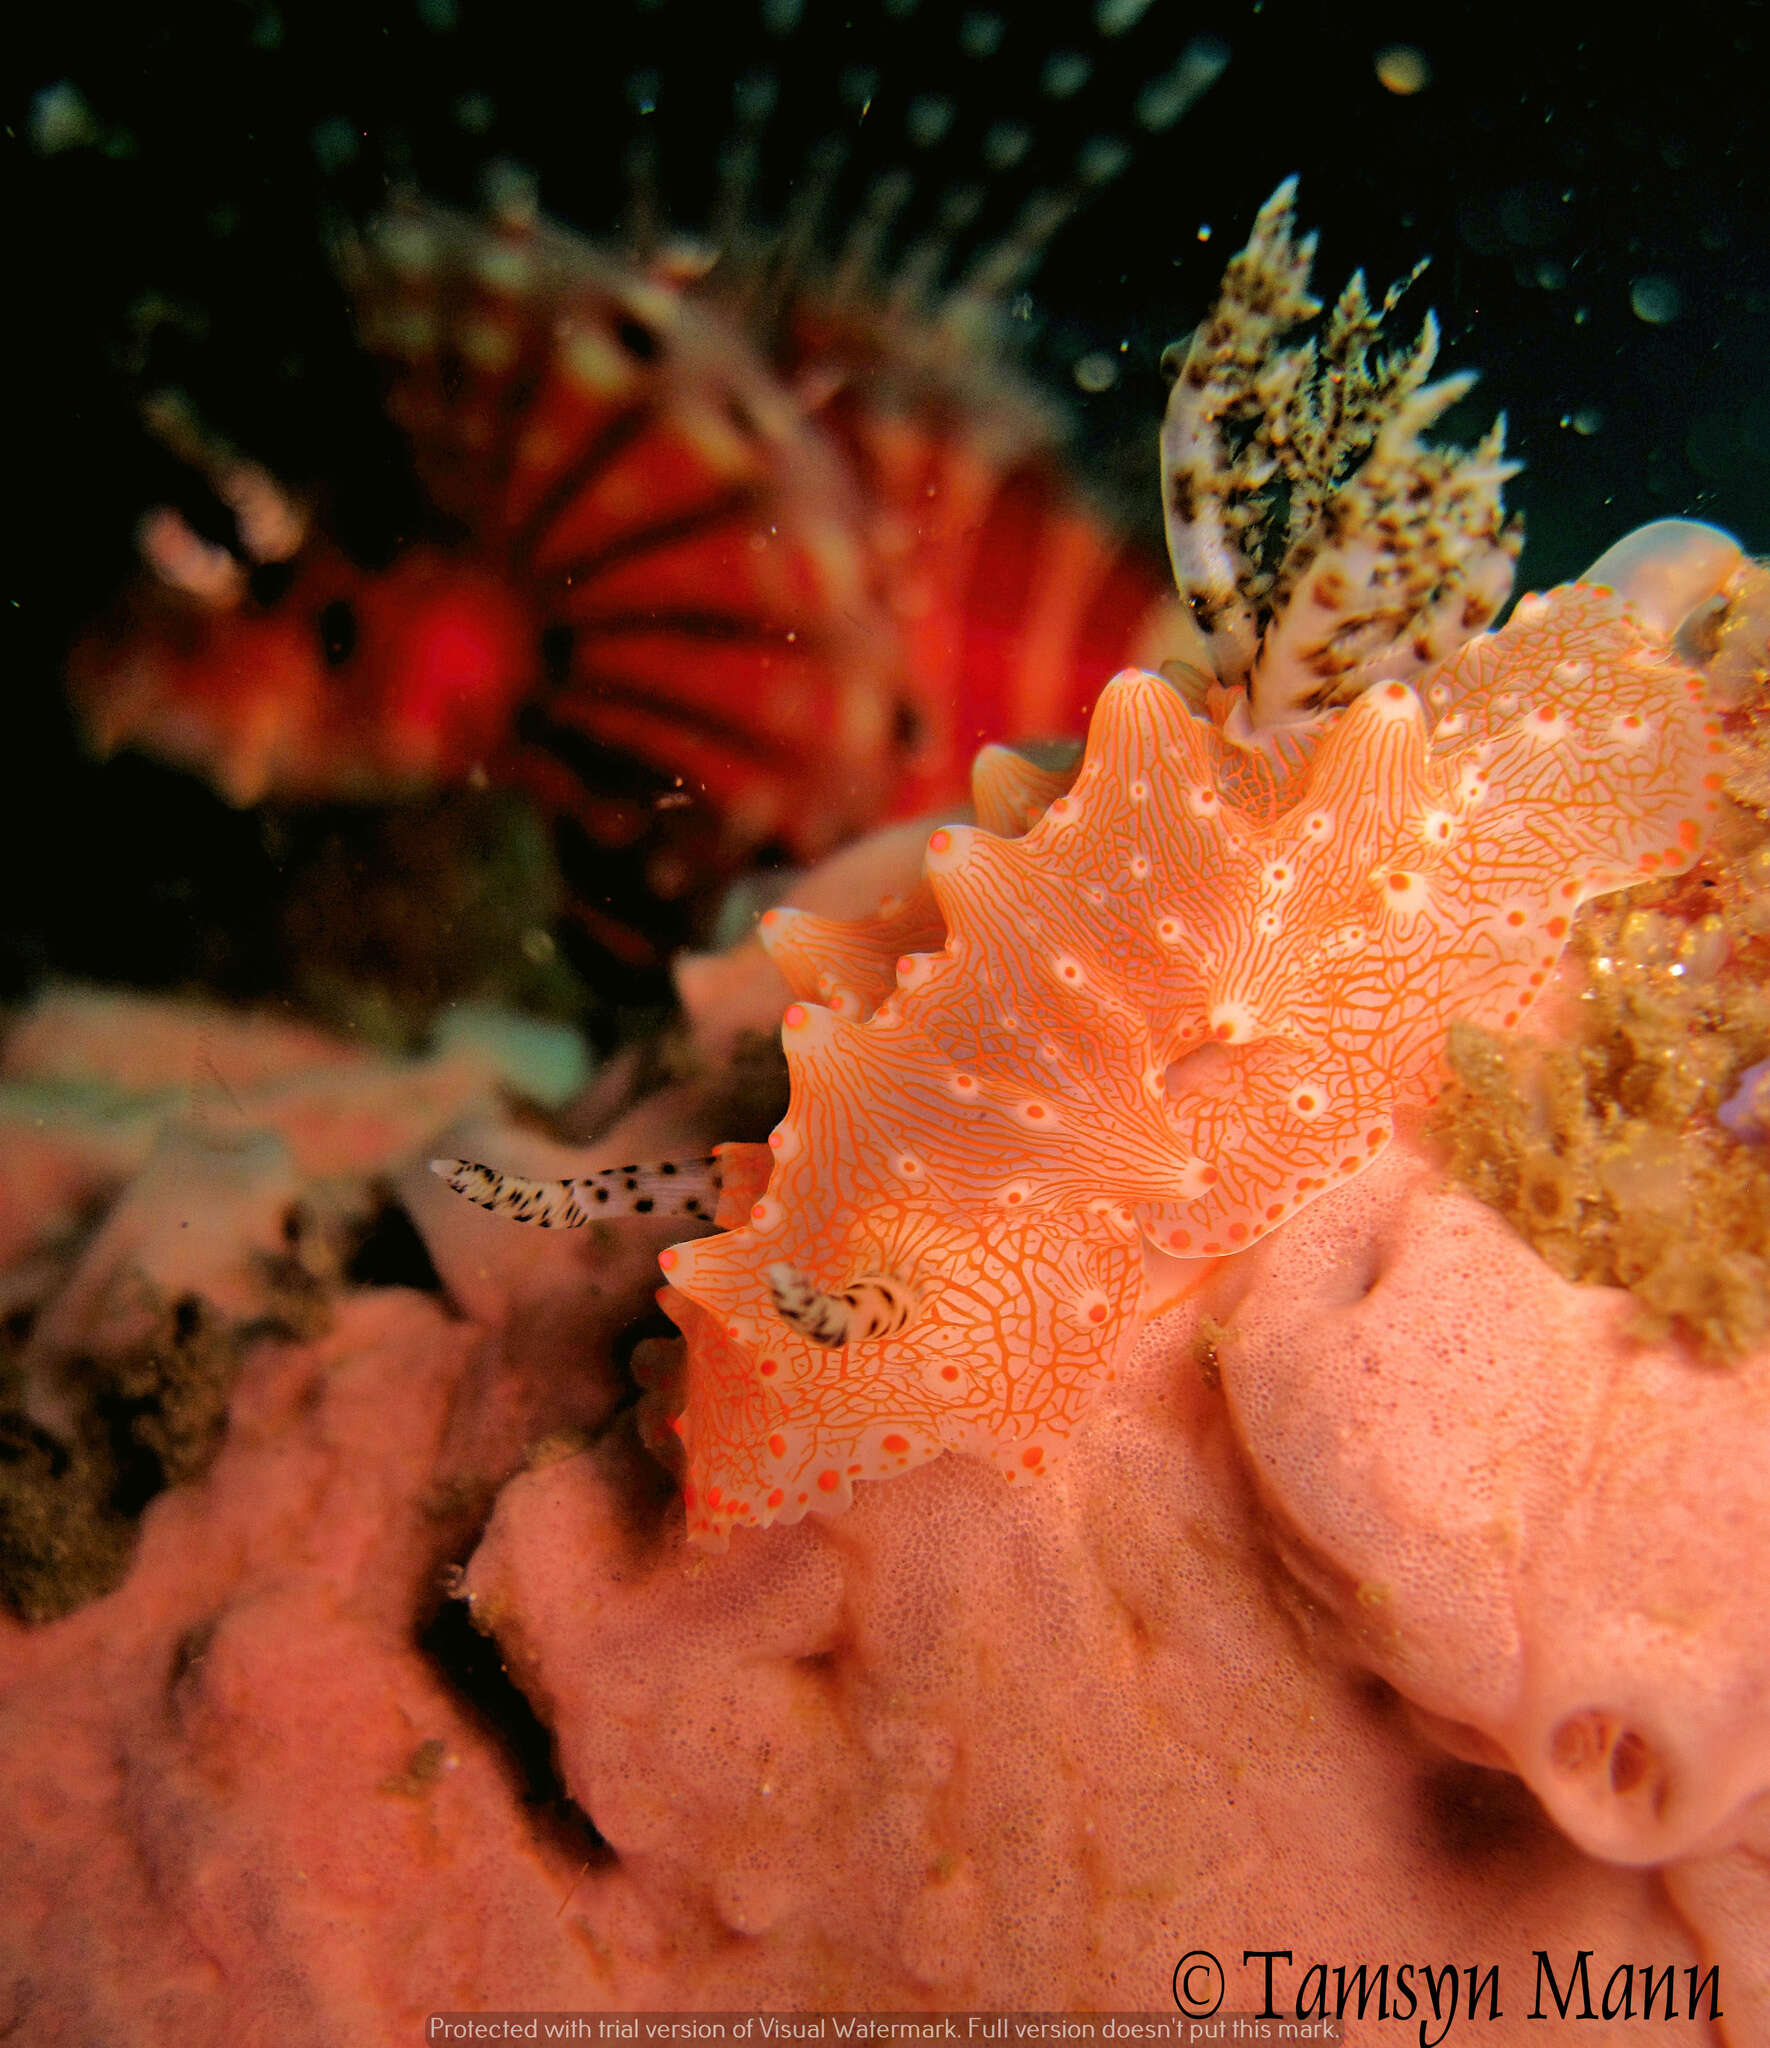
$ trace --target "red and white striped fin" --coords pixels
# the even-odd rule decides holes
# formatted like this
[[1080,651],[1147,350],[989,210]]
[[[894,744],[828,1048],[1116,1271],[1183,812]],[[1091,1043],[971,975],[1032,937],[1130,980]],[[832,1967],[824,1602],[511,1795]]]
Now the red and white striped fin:
[[[559,808],[562,777],[528,758],[556,727],[665,773],[718,814],[721,855],[735,863],[768,839],[807,859],[871,823],[885,807],[892,780],[897,641],[870,588],[865,540],[850,476],[737,326],[707,314],[671,283],[647,276],[526,213],[485,222],[408,203],[344,252],[364,337],[387,373],[389,411],[408,436],[425,491],[525,591],[537,625],[536,738],[512,754],[516,779],[546,782],[549,807]],[[598,787],[584,785],[583,825],[594,840]]]

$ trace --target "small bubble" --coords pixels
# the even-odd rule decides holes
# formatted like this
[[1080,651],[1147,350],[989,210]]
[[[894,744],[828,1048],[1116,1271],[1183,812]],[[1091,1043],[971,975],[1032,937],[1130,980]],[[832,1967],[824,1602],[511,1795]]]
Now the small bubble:
[[1042,89],[1049,98],[1062,99],[1070,98],[1085,85],[1092,72],[1092,60],[1080,51],[1055,51],[1046,59],[1041,79]]
[[979,12],[966,15],[960,25],[959,40],[962,48],[971,56],[983,59],[994,54],[1003,40],[1006,24],[1001,15]]
[[1375,58],[1375,69],[1378,80],[1389,92],[1398,96],[1411,96],[1424,90],[1432,81],[1432,66],[1424,53],[1416,47],[1404,44],[1391,44],[1379,50]]
[[1534,280],[1539,288],[1550,291],[1563,289],[1568,281],[1568,273],[1564,264],[1552,259],[1543,259],[1536,264],[1534,270]]
[[1570,424],[1576,433],[1586,438],[1598,433],[1605,422],[1602,410],[1595,406],[1586,406],[1579,409],[1572,415]]
[[1074,365],[1073,374],[1078,388],[1089,393],[1099,393],[1108,390],[1117,382],[1119,366],[1113,355],[1100,351],[1093,351],[1080,358]]
[[1662,274],[1648,274],[1633,279],[1630,291],[1630,305],[1634,314],[1646,324],[1657,325],[1669,324],[1679,318],[1683,303],[1681,290],[1673,279]]

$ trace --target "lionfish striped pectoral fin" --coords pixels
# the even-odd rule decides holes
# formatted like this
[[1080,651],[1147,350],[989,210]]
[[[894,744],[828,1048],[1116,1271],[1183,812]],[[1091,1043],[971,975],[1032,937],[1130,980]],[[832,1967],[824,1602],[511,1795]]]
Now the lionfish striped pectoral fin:
[[686,1217],[711,1224],[724,1178],[720,1160],[711,1156],[681,1162],[613,1167],[574,1179],[538,1180],[505,1173],[479,1163],[456,1159],[434,1159],[429,1166],[453,1191],[493,1213],[545,1228],[580,1228],[602,1218],[639,1216]]

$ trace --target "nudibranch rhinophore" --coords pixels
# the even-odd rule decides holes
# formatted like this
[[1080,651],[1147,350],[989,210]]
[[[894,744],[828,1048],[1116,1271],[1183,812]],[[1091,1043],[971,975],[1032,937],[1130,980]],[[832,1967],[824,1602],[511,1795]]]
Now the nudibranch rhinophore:
[[[1371,364],[1375,321],[1355,280],[1319,344],[1277,350],[1278,337],[1313,311],[1285,188],[1270,202],[1178,375],[1163,442],[1175,565],[1216,667],[1202,688],[1127,669],[1102,691],[1078,770],[1060,777],[988,748],[973,778],[980,825],[935,830],[916,895],[857,925],[770,912],[761,932],[795,997],[783,1018],[791,1105],[765,1148],[725,1147],[719,1233],[665,1251],[666,1305],[687,1338],[684,1496],[693,1541],[843,1508],[857,1479],[886,1478],[956,1448],[1022,1482],[1053,1469],[1077,1420],[1126,1355],[1144,1300],[1144,1247],[1201,1260],[1240,1251],[1377,1156],[1400,1108],[1432,1098],[1451,1020],[1514,1027],[1545,985],[1583,901],[1690,865],[1721,802],[1721,727],[1669,630],[1612,589],[1580,583],[1523,599],[1502,632],[1482,632],[1507,592],[1516,541],[1498,506],[1498,430],[1472,455],[1420,448],[1416,429],[1442,409],[1446,386],[1422,388],[1433,331],[1405,358]],[[1286,468],[1291,524],[1281,550],[1255,535],[1264,464]],[[1717,578],[1707,563],[1671,579],[1694,607]],[[1320,368],[1353,394],[1338,415],[1311,382]]]

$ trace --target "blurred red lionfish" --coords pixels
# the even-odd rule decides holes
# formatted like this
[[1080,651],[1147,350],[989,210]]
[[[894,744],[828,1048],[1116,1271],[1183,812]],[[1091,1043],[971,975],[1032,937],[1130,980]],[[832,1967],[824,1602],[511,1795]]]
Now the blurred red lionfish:
[[[1085,185],[1033,195],[1013,232],[942,286],[959,207],[893,268],[884,257],[911,180],[884,176],[833,254],[818,233],[835,156],[815,153],[792,211],[772,233],[747,219],[755,139],[740,98],[740,131],[705,240],[674,240],[641,225],[614,251],[541,219],[523,181],[510,178],[477,220],[410,198],[339,243],[338,268],[432,519],[386,566],[364,567],[265,471],[204,430],[176,396],[150,402],[148,423],[232,514],[233,546],[207,542],[172,508],[151,511],[140,527],[146,573],[72,651],[70,689],[92,741],[105,754],[130,745],[206,775],[231,800],[388,800],[480,775],[527,793],[554,820],[582,960],[631,986],[691,936],[718,884],[759,859],[807,861],[880,821],[960,799],[980,741],[1073,736],[1105,676],[1169,652],[1175,599],[1165,563],[1084,498],[1064,467],[1060,418],[1009,362],[1001,314]],[[1226,61],[1220,45],[1198,43],[1169,80],[1202,92]]]

